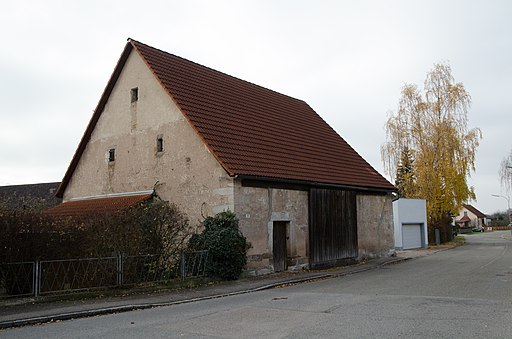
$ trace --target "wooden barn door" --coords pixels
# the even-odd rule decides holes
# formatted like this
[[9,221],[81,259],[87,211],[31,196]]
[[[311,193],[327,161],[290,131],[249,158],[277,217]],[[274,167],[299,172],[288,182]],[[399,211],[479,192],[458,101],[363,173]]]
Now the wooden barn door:
[[287,260],[287,247],[286,245],[287,241],[286,237],[287,231],[287,222],[281,221],[273,221],[273,257],[274,271],[277,272],[285,271],[287,268],[286,262]]
[[310,261],[312,268],[319,267],[330,266],[352,260],[358,257],[357,229],[356,192],[350,191],[323,189],[311,189],[309,202],[310,228]]

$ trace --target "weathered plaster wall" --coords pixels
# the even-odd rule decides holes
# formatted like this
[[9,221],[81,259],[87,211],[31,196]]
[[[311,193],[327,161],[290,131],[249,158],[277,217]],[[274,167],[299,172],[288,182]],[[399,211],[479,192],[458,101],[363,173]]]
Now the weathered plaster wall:
[[394,252],[393,208],[392,207],[392,198],[390,194],[384,195],[371,195],[357,194],[357,212],[359,258],[370,257],[387,256]]
[[[132,51],[116,84],[69,184],[64,194],[64,201],[72,198],[105,194],[149,190],[156,186],[156,192],[164,199],[178,204],[190,218],[192,225],[204,217],[227,209],[234,210],[233,189],[233,181],[209,151],[195,131],[137,53]],[[130,90],[138,87],[138,101],[132,104]],[[114,162],[108,162],[108,153],[110,148],[115,148],[116,158]],[[157,137],[163,137],[164,152],[157,152]]]
[[266,188],[243,187],[239,180],[235,180],[235,211],[240,221],[240,229],[251,243],[251,248],[248,253],[248,270],[258,274],[267,273],[273,271],[273,221],[288,221],[287,234],[287,263],[288,269],[299,269],[308,265],[309,248],[308,223],[308,195],[307,191]]

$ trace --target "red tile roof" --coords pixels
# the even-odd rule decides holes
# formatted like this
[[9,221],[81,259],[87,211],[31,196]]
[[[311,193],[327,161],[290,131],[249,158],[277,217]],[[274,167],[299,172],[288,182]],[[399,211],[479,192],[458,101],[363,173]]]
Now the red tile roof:
[[138,42],[129,40],[94,114],[59,190],[61,196],[67,185],[103,108],[127,58],[132,49],[139,53],[148,66],[220,163],[229,174],[261,179],[282,179],[310,183],[388,190],[394,190],[394,186],[383,177],[370,165],[305,102],[239,79]]
[[486,218],[486,215],[471,205],[467,204],[464,204],[463,207],[477,216],[477,218]]
[[137,195],[121,196],[98,198],[93,199],[73,200],[66,202],[45,211],[45,214],[55,217],[73,217],[101,213],[112,213],[122,211],[127,209],[151,198],[152,198],[152,194],[139,194]]

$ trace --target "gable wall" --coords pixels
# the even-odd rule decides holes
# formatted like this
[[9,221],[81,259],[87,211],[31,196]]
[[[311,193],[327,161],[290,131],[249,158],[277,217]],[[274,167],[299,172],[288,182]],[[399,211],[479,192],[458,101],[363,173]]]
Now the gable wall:
[[464,217],[464,212],[467,212],[467,216],[472,220],[477,219],[477,217],[474,213],[467,209],[463,207],[460,210],[459,215],[457,219],[458,220]]
[[[189,217],[193,225],[204,216],[212,215],[223,210],[233,209],[233,181],[212,155],[171,98],[162,87],[137,53],[132,51],[116,84],[75,171],[64,193],[65,202],[71,198],[106,194],[150,190],[156,187],[156,192],[161,198],[178,204]],[[160,135],[164,140],[164,152],[157,153],[157,139]],[[130,90],[138,87],[138,101],[132,104]],[[113,163],[108,161],[109,148],[115,148],[116,159]]]

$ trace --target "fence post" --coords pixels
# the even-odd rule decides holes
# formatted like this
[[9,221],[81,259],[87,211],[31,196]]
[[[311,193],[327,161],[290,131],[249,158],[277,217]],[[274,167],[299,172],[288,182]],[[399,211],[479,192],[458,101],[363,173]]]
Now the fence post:
[[120,286],[123,284],[123,255],[119,253],[117,255],[117,285]]
[[186,268],[185,253],[182,249],[180,252],[180,269],[181,279],[184,280],[186,279]]
[[41,275],[40,262],[38,258],[34,263],[33,267],[34,279],[33,292],[35,297],[38,297],[40,293],[41,287]]

